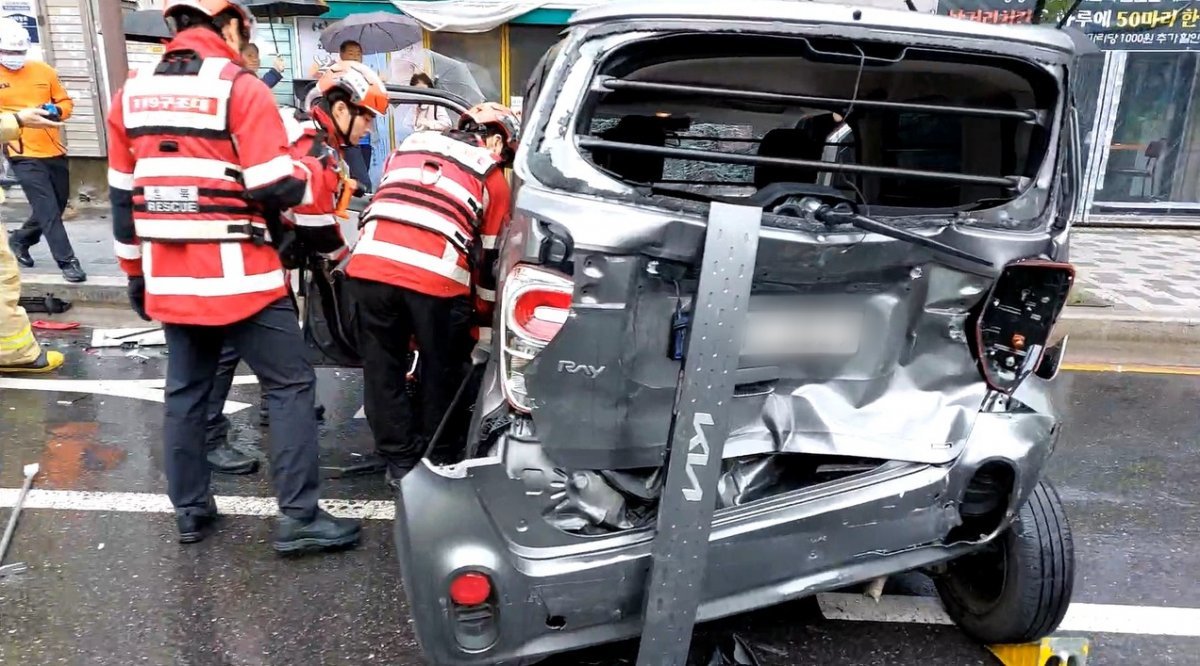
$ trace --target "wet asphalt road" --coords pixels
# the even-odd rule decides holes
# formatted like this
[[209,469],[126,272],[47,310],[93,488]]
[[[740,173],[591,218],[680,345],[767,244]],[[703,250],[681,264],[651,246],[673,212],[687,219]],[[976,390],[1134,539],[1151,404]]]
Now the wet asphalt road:
[[[8,562],[27,561],[31,571],[0,583],[0,665],[167,665],[417,664],[422,662],[408,620],[387,521],[367,521],[362,548],[333,556],[280,560],[268,548],[272,521],[253,517],[227,517],[217,535],[194,547],[177,545],[171,515],[33,509],[24,513]],[[1067,373],[1060,381],[1068,424],[1050,472],[1068,506],[1077,548],[1076,602],[1200,608],[1200,495],[1196,491],[1200,377]],[[85,393],[0,389],[0,488],[19,487],[21,465],[41,461],[38,489],[161,493],[164,489],[159,448],[161,404]],[[811,599],[719,623],[704,635],[733,629],[752,642],[764,664],[996,664],[952,627],[827,621]],[[366,422],[352,419],[361,402],[356,373],[321,371],[320,394],[329,411],[322,441],[324,462],[346,460],[371,448]],[[1094,633],[1090,664],[1200,664],[1200,639]],[[57,379],[161,379],[165,360],[151,352],[148,359],[128,358],[120,351],[99,355],[84,353],[80,334],[42,336],[69,353],[69,366]],[[325,497],[387,500],[380,477],[328,481]],[[253,477],[216,477],[215,492],[223,495],[272,496],[261,473]],[[248,446],[270,445],[257,429],[257,409],[236,413],[234,438]],[[558,664],[620,664],[620,649],[562,657]],[[257,405],[258,387],[236,386],[232,399]],[[903,580],[904,593],[928,593],[928,582],[915,575]]]

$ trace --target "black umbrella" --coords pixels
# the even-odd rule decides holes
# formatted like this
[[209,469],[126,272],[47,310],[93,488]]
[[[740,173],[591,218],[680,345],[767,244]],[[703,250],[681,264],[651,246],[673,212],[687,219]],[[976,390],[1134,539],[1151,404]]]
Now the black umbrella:
[[171,39],[172,35],[160,10],[143,10],[139,11],[125,12],[123,19],[123,26],[126,39],[130,41],[157,43]]
[[[261,18],[267,18],[269,23],[278,18],[303,17],[315,17],[322,16],[330,10],[326,0],[242,0],[241,4],[247,8],[254,16]],[[278,53],[278,41],[272,28],[272,39]]]
[[242,0],[241,4],[251,11],[255,16],[269,19],[295,17],[315,17],[322,16],[330,10],[326,0]]

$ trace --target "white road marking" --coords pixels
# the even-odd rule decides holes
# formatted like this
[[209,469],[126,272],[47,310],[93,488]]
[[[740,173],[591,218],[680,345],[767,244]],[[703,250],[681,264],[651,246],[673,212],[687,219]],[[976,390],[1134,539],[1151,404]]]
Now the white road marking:
[[[142,400],[160,403],[164,402],[165,379],[109,380],[49,379],[16,378],[0,377],[0,389],[94,394]],[[225,414],[232,414],[251,407],[250,404],[234,401],[227,401],[223,410]],[[256,384],[258,380],[253,374],[234,377],[234,385]]]
[[[1200,637],[1200,608],[1073,603],[1058,631],[1190,637]],[[862,594],[846,593],[826,593],[817,595],[819,607],[825,618],[832,620],[939,625],[952,625],[951,621],[936,598],[889,595],[877,602]],[[172,514],[173,509],[168,498],[163,494],[120,492],[99,492],[33,489],[25,500],[25,509]],[[321,500],[321,506],[336,516],[373,520],[393,520],[395,513],[394,502],[381,500]],[[217,496],[219,511],[224,515],[269,517],[277,514],[277,504],[274,498],[245,496]],[[0,488],[0,508],[12,508],[19,494],[18,488]]]
[[[29,492],[24,503],[24,509],[42,509],[109,512],[152,513],[173,513],[173,508],[166,494],[122,492],[100,492],[35,489]],[[321,506],[336,516],[376,520],[391,520],[394,516],[394,503],[390,501],[374,500],[332,500],[321,500]],[[230,516],[275,516],[279,510],[275,498],[244,496],[216,496],[218,508],[222,514]],[[9,508],[15,505],[19,492],[17,488],[0,488],[0,508]]]
[[[160,403],[164,403],[164,393],[165,379],[111,380],[37,379],[0,377],[0,389],[44,391],[51,392],[84,393],[142,400]],[[227,401],[223,410],[226,415],[237,413],[253,405],[237,401]],[[234,385],[258,384],[258,379],[253,375],[241,375],[234,378]],[[365,407],[361,407],[352,418],[356,419],[365,419]]]
[[[1058,631],[1192,637],[1200,637],[1200,608],[1072,603]],[[936,598],[892,595],[883,597],[878,603],[862,594],[842,593],[818,594],[818,604],[823,615],[829,620],[944,625],[953,624]]]

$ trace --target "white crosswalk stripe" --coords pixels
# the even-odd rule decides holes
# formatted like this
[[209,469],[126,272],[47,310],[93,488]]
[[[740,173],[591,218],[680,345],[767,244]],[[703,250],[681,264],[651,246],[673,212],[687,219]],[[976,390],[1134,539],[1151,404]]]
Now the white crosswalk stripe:
[[[100,512],[173,513],[173,507],[165,494],[122,492],[97,492],[62,490],[34,489],[29,492],[23,509],[43,509]],[[394,503],[390,501],[374,500],[352,500],[333,499],[321,501],[321,506],[335,516],[377,520],[391,520],[394,516]],[[274,516],[279,512],[275,498],[246,496],[217,496],[218,511],[224,515],[233,516]],[[0,487],[0,507],[12,507],[15,503],[20,489]]]
[[[1080,603],[1073,603],[1058,631],[1186,637],[1200,637],[1200,608]],[[951,621],[936,598],[894,595],[883,596],[878,602],[862,594],[846,593],[824,593],[816,596],[822,615],[829,620],[936,625],[952,625]],[[101,492],[35,489],[27,495],[24,508],[30,510],[57,510],[98,512],[170,514],[174,510],[164,494],[125,492]],[[337,516],[373,520],[392,520],[396,512],[393,501],[378,500],[330,499],[321,501],[322,508]],[[232,516],[270,517],[277,514],[277,504],[275,498],[247,496],[216,496],[221,514]],[[0,488],[0,508],[12,508],[20,491],[16,488]]]
[[[1063,632],[1111,633],[1144,635],[1200,637],[1200,608],[1074,603],[1070,607],[1058,631]],[[849,621],[943,625],[953,624],[936,598],[892,595],[883,597],[877,602],[863,594],[829,593],[817,596],[821,612],[827,619]]]

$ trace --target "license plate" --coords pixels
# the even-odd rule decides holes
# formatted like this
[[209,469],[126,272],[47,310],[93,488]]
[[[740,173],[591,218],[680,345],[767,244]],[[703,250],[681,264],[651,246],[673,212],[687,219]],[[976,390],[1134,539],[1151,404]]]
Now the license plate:
[[742,353],[748,355],[789,356],[814,355],[853,355],[859,350],[864,315],[860,312],[834,311],[791,310],[787,311],[752,311],[747,314],[745,337]]

